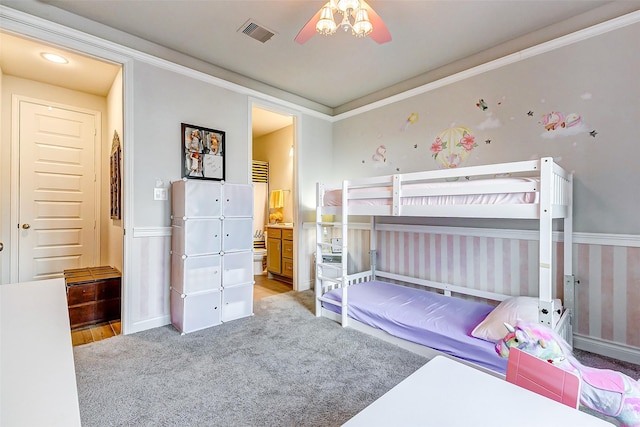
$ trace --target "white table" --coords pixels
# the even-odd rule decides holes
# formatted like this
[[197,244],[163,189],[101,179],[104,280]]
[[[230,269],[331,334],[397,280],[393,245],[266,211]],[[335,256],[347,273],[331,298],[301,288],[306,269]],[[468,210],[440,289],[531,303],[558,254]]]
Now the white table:
[[400,426],[404,427],[419,426],[429,426],[440,427],[453,426],[494,427],[499,425],[528,426],[536,427],[569,426],[612,426],[608,422],[564,405],[466,365],[443,356],[437,356],[399,384],[359,413],[343,425],[347,427]]
[[0,425],[4,427],[19,426],[80,426],[80,417],[65,284],[63,278],[40,281],[0,285]]

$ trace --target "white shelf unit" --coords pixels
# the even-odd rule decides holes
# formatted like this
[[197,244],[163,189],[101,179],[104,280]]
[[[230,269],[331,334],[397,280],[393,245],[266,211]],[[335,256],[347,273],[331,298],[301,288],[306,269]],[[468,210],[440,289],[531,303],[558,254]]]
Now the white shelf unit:
[[[340,216],[338,218],[338,222],[334,222],[335,220],[334,215],[323,215],[322,211],[319,207],[316,211],[316,245],[315,256],[316,278],[315,290],[316,296],[316,313],[321,313],[321,299],[322,291],[327,292],[327,290],[342,288],[342,300],[345,307],[347,303],[347,286],[343,286],[347,278],[347,262],[348,256],[347,252],[346,239],[342,237],[347,235],[348,221]],[[317,206],[323,206],[320,197],[321,192],[317,192]],[[347,310],[345,309],[341,311],[344,313],[343,325],[347,323],[346,316]]]
[[252,315],[253,311],[253,189],[251,184],[232,184],[214,181],[185,179],[172,183],[172,217],[171,282],[170,304],[171,308],[171,321],[175,328],[184,334],[215,326],[225,322]]

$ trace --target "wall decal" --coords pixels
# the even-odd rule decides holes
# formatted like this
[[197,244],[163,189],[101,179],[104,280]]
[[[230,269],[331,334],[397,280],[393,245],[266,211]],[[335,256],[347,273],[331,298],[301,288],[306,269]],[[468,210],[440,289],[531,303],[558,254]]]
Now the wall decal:
[[402,129],[402,132],[406,131],[407,127],[411,124],[411,125],[416,123],[418,121],[419,117],[420,116],[416,113],[411,113],[403,125]]
[[470,129],[466,127],[459,126],[446,129],[439,134],[431,145],[432,157],[444,168],[454,168],[460,166],[466,159],[471,151],[478,146]]
[[484,111],[488,109],[488,107],[484,99],[479,99],[477,103],[475,105],[483,111]]
[[576,135],[580,133],[584,133],[589,132],[587,125],[583,121],[581,116],[575,113],[565,114],[563,112],[553,111],[543,115],[541,123],[546,131],[540,135],[544,138],[549,139],[557,137],[563,137]]
[[535,113],[531,110],[530,109],[527,113],[528,116],[533,116],[534,114]]
[[372,160],[377,163],[384,163],[387,161],[386,154],[386,148],[384,145],[380,145],[372,156]]
[[597,134],[596,130],[593,130],[589,132],[591,134],[589,135],[595,138]]

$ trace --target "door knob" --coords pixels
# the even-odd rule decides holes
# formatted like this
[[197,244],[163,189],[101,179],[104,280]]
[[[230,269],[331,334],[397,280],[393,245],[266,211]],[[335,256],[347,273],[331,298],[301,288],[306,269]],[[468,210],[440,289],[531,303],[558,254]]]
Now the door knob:
[[25,223],[25,224],[22,225],[22,228],[25,229],[25,230],[30,228],[30,225]]

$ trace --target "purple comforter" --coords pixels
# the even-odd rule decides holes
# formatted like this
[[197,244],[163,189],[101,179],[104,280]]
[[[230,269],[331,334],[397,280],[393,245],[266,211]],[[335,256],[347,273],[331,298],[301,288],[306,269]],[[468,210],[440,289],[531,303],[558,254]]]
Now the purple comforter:
[[[450,355],[469,361],[503,374],[506,372],[507,360],[499,356],[494,349],[494,343],[471,337],[471,331],[493,310],[493,306],[486,304],[443,295],[431,292],[378,281],[373,281],[349,286],[348,291],[348,316],[367,325],[383,330],[394,336],[435,349]],[[341,289],[328,292],[324,297],[341,302]],[[325,308],[340,314],[340,307],[325,303]]]

